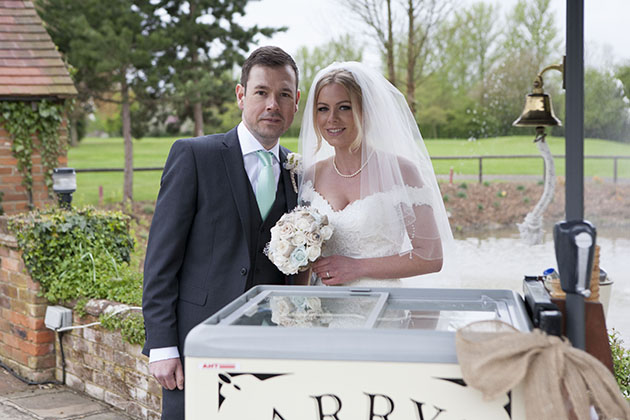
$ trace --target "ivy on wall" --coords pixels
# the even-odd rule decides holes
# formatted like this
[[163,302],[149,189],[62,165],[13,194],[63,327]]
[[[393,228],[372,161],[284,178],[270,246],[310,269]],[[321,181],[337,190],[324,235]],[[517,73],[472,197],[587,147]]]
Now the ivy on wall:
[[8,227],[15,236],[25,264],[32,278],[41,284],[41,293],[52,303],[65,302],[83,297],[115,300],[122,303],[137,303],[141,294],[141,289],[134,294],[125,293],[123,285],[130,280],[125,270],[135,243],[129,232],[129,217],[119,212],[100,211],[92,208],[64,210],[58,208],[44,209],[9,217]]
[[65,109],[65,103],[55,103],[45,100],[38,102],[6,101],[0,102],[0,122],[9,134],[12,140],[12,154],[17,160],[17,167],[22,177],[22,185],[26,188],[29,199],[29,204],[32,205],[32,191],[33,187],[32,168],[33,140],[36,135],[39,139],[41,144],[40,149],[41,158],[45,176],[45,183],[49,190],[52,191],[52,171],[57,165],[57,160],[60,154],[65,151],[67,145],[63,144],[59,136],[59,129],[63,120],[63,116]]
[[[141,305],[142,295],[142,274],[129,265],[134,244],[130,231],[130,217],[120,212],[100,211],[89,207],[81,210],[75,209],[65,210],[57,208],[34,211],[9,217],[8,227],[15,236],[25,265],[34,281],[40,284],[40,294],[53,303],[60,303],[72,306],[76,301],[78,312],[88,299],[105,299],[135,306]],[[109,329],[121,328],[124,339],[132,343],[142,343],[144,339],[142,314],[130,314],[128,316],[102,320],[102,325]]]

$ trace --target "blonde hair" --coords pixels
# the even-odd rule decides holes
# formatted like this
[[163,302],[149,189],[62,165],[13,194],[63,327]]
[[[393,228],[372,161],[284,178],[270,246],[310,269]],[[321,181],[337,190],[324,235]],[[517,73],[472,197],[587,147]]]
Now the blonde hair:
[[363,134],[362,119],[362,101],[363,97],[361,89],[350,71],[343,69],[335,69],[324,75],[317,83],[315,87],[313,109],[313,119],[314,129],[317,139],[317,145],[316,152],[320,149],[323,137],[317,125],[317,100],[322,89],[326,86],[332,84],[337,84],[343,87],[349,95],[353,117],[358,134],[350,146],[350,151],[354,152],[361,146]]

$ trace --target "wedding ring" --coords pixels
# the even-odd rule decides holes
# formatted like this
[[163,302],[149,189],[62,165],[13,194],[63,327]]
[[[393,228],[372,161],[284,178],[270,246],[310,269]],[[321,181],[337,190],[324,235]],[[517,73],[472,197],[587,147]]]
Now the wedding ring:
[[327,278],[330,278],[331,277],[328,271],[326,273]]

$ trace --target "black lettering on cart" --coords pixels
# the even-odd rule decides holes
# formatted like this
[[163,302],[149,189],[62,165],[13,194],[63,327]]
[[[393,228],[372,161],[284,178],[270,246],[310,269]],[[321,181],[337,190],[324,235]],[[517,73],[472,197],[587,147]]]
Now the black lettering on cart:
[[[411,401],[416,404],[417,413],[418,417],[416,418],[419,420],[425,420],[423,413],[423,408],[421,407],[425,404],[423,402],[419,402],[415,401],[412,399]],[[429,420],[434,420],[443,412],[447,410],[443,409],[433,406],[437,411],[437,413]]]
[[[340,419],[337,415],[342,407],[342,403],[340,398],[335,395],[331,394],[325,394],[318,396],[310,396],[317,401],[318,415],[318,419],[321,420],[329,419],[340,420]],[[334,413],[323,413],[323,406],[322,401],[324,397],[328,397],[332,398],[335,402],[336,406]]]
[[273,412],[272,420],[284,420],[286,419],[282,416],[281,416],[279,412],[278,412],[274,407]]
[[[393,400],[389,397],[385,395],[381,394],[367,394],[370,400],[370,406],[368,420],[372,420],[378,417],[384,420],[388,420],[388,416],[394,411],[394,404]],[[388,412],[383,414],[378,414],[374,412],[374,404],[376,397],[380,397],[384,398],[387,402],[388,406]]]

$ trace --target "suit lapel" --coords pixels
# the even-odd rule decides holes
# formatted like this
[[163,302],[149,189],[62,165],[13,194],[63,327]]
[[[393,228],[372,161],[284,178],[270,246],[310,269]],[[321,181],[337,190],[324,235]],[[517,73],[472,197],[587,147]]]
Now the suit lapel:
[[248,189],[250,184],[244,169],[243,158],[242,153],[238,139],[236,127],[225,135],[224,140],[224,148],[222,151],[222,155],[226,168],[226,172],[232,194],[234,199],[247,241],[250,242],[249,236],[251,231],[251,217],[248,197],[249,193]]
[[291,210],[296,206],[297,202],[297,195],[293,188],[293,184],[291,180],[292,174],[288,170],[284,168],[284,162],[286,162],[288,149],[280,147],[280,158],[281,176],[283,177],[284,185],[287,207],[287,211]]

